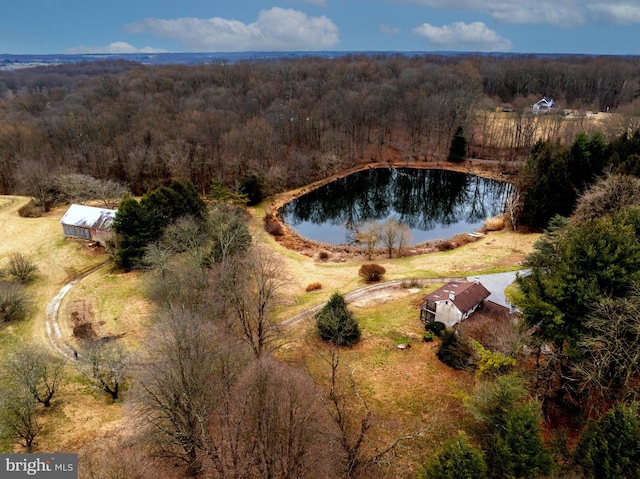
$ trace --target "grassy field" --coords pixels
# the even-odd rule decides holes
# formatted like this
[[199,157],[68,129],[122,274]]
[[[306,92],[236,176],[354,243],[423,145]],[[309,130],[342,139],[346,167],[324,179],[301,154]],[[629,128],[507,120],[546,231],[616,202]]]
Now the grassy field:
[[[386,477],[406,477],[426,453],[436,449],[440,441],[454,432],[461,417],[461,397],[473,386],[474,376],[445,367],[435,357],[436,344],[422,342],[423,327],[418,318],[420,299],[428,289],[404,289],[392,296],[372,298],[350,305],[363,330],[363,339],[357,346],[342,352],[342,360],[354,373],[354,378],[374,413],[375,426],[368,447],[371,452],[407,432],[422,430],[424,434],[399,448]],[[0,326],[0,357],[26,341],[36,341],[46,348],[50,347],[45,334],[45,307],[60,288],[75,275],[108,260],[108,256],[87,247],[86,243],[64,239],[59,221],[67,208],[58,208],[37,219],[20,218],[16,210],[28,200],[15,197],[0,197],[0,222],[3,240],[0,244],[0,263],[16,250],[28,255],[39,264],[38,278],[27,288],[33,299],[31,318],[25,322]],[[69,342],[73,344],[73,316],[90,321],[96,334],[120,336],[127,347],[134,349],[144,334],[150,306],[144,298],[145,273],[122,273],[107,264],[80,282],[67,295],[60,306],[60,325]],[[39,443],[40,451],[77,451],[87,444],[104,436],[126,437],[129,427],[123,419],[122,402],[113,403],[106,396],[92,388],[80,373],[70,365],[66,374],[66,384],[45,414],[45,431]],[[462,276],[517,269],[537,236],[501,231],[490,233],[477,241],[451,251],[394,259],[380,258],[377,262],[387,268],[386,279]],[[362,261],[323,262],[309,256],[287,250],[261,231],[261,209],[255,209],[252,233],[281,259],[286,279],[277,310],[277,320],[284,320],[307,308],[325,302],[334,291],[345,293],[366,285],[357,274]],[[326,347],[317,339],[312,323],[304,322],[289,328],[284,346],[277,354],[284,359],[301,364],[321,383],[324,374],[322,356]],[[304,290],[312,282],[321,282],[321,290],[309,293]],[[411,349],[398,350],[397,343],[410,343]]]

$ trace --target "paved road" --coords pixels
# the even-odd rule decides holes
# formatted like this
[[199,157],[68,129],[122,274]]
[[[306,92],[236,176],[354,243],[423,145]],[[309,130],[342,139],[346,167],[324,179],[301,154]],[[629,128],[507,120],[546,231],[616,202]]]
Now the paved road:
[[501,273],[481,275],[482,276],[467,277],[467,281],[473,281],[477,279],[489,290],[491,294],[488,298],[488,300],[511,309],[514,307],[506,298],[504,293],[505,289],[515,281],[517,274],[526,274],[527,270],[521,270],[521,271]]

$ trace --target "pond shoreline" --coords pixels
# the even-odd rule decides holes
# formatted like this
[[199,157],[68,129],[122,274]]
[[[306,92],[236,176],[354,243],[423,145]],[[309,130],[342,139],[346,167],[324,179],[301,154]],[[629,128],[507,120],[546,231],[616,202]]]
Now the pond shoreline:
[[[272,235],[278,243],[287,248],[310,257],[316,257],[323,261],[342,262],[355,259],[369,259],[363,250],[356,245],[335,245],[314,241],[302,236],[281,220],[278,213],[284,205],[301,196],[336,180],[358,172],[376,168],[390,168],[429,169],[454,171],[500,181],[513,181],[519,164],[509,167],[515,170],[511,174],[505,173],[507,162],[493,162],[489,163],[485,160],[468,160],[458,163],[439,160],[426,162],[389,161],[365,163],[302,187],[282,193],[276,196],[265,209],[265,218],[278,223],[278,234]],[[481,235],[461,234],[448,238],[426,241],[407,248],[401,256],[412,256],[426,254],[456,248],[466,244],[474,242],[487,233],[487,228],[476,229]],[[388,258],[385,248],[376,248],[371,260],[378,258]]]

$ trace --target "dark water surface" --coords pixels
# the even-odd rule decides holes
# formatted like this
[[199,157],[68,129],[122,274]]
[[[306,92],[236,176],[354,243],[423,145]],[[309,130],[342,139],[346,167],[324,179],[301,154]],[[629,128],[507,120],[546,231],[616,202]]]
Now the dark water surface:
[[394,218],[411,228],[414,244],[433,239],[448,238],[460,233],[471,232],[482,227],[485,219],[502,213],[506,197],[511,193],[513,188],[511,184],[464,173],[432,169],[396,169],[381,168],[362,171],[334,181],[295,199],[280,209],[279,214],[283,221],[301,235],[315,241],[336,245],[352,243],[356,229],[369,221],[382,222],[388,218]]

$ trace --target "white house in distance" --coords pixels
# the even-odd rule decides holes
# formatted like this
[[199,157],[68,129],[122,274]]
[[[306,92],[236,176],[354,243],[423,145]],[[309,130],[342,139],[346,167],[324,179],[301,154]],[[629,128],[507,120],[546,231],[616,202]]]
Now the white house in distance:
[[532,106],[532,112],[536,115],[540,113],[545,113],[549,112],[553,109],[557,109],[558,107],[551,98],[546,97],[541,99]]
[[425,323],[436,321],[444,323],[447,327],[451,327],[469,317],[477,308],[481,306],[490,293],[479,281],[471,282],[451,281],[423,298],[424,303],[421,308],[420,319]]
[[100,208],[82,205],[72,204],[62,218],[61,222],[64,234],[67,237],[78,238],[98,242],[104,244],[107,239],[112,236],[111,226],[117,212],[117,210]]

